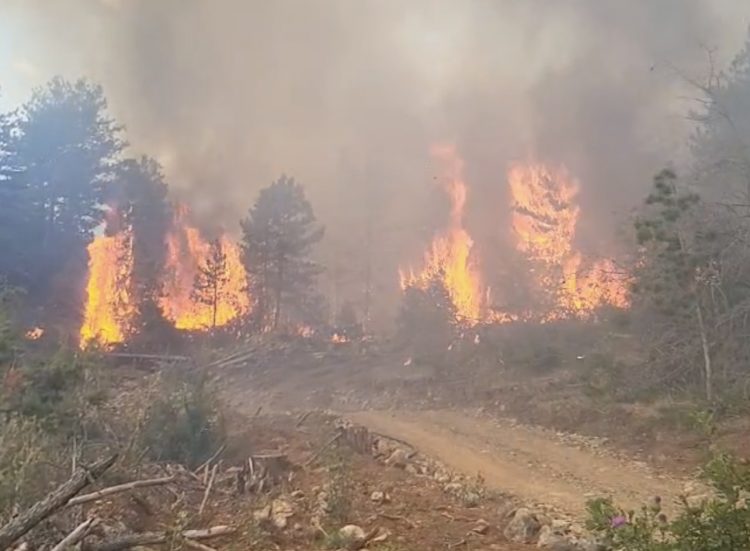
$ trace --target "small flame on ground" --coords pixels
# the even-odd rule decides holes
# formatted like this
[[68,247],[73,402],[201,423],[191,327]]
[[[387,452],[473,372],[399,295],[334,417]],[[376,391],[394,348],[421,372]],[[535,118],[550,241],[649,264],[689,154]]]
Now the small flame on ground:
[[331,342],[334,343],[339,344],[346,343],[350,342],[350,339],[345,335],[337,333],[334,333],[331,338]]
[[415,287],[425,289],[436,279],[441,280],[456,309],[459,319],[472,324],[478,323],[485,317],[488,292],[483,287],[473,250],[474,242],[463,225],[464,210],[467,198],[467,187],[463,179],[463,171],[464,163],[453,146],[437,146],[432,149],[432,155],[441,166],[442,178],[445,182],[445,189],[451,200],[450,219],[448,229],[435,237],[425,255],[423,268],[418,272],[411,269],[399,271],[401,288]]

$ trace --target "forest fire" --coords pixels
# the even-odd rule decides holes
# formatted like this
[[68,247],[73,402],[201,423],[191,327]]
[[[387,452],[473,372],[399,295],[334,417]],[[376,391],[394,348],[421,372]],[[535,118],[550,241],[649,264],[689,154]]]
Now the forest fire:
[[473,324],[485,318],[488,290],[484,289],[476,262],[473,240],[463,225],[464,210],[467,198],[467,187],[463,179],[463,162],[453,146],[433,147],[432,156],[440,163],[442,178],[445,183],[445,188],[451,199],[450,221],[447,230],[436,236],[425,254],[423,268],[418,273],[413,270],[400,270],[401,288],[415,287],[425,289],[436,279],[441,281],[450,296],[460,319]]
[[[189,214],[185,206],[176,206],[173,222],[166,238],[167,255],[162,283],[163,293],[160,302],[160,306],[166,318],[172,322],[177,329],[190,330],[204,330],[212,327],[214,323],[212,306],[196,300],[193,291],[196,276],[210,254],[210,243],[197,228],[191,225],[188,220]],[[223,326],[249,310],[249,297],[246,290],[246,273],[241,261],[240,248],[224,233],[219,239],[222,251],[226,259],[226,266],[221,292],[217,295],[216,314],[216,326]]]
[[[159,305],[165,318],[182,330],[206,330],[216,326],[223,326],[250,310],[250,300],[246,290],[246,276],[238,245],[225,234],[218,238],[224,262],[221,285],[216,295],[215,318],[213,305],[198,300],[194,294],[195,278],[211,254],[211,244],[196,227],[189,224],[187,208],[178,205],[175,209],[174,219],[165,239],[166,256],[165,263],[158,286],[160,290]],[[129,335],[130,325],[139,311],[131,292],[134,263],[132,227],[117,227],[117,211],[111,210],[106,233],[95,237],[88,247],[89,260],[83,323],[80,330],[80,346],[85,347],[95,343],[108,346],[124,342]]]
[[539,263],[541,269],[536,272],[537,284],[554,299],[555,308],[545,316],[547,320],[571,316],[586,317],[596,308],[606,304],[622,307],[628,306],[627,290],[623,278],[616,273],[614,265],[610,260],[600,259],[586,263],[581,253],[574,248],[573,241],[580,210],[575,201],[579,185],[562,169],[553,172],[543,165],[533,163],[526,165],[518,164],[509,169],[508,178],[512,201],[512,230],[515,235],[517,248],[532,261]]
[[[129,230],[121,229],[112,235],[101,234],[95,237],[88,247],[89,262],[83,323],[80,330],[80,343],[82,347],[95,343],[106,346],[123,342],[127,336],[129,323],[135,313],[135,307],[130,298],[130,280],[133,268],[132,234]],[[111,211],[107,224],[109,230],[116,218],[117,212]]]

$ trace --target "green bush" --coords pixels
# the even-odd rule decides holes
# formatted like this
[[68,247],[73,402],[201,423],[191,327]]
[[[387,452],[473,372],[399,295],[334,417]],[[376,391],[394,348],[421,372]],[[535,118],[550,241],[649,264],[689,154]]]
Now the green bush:
[[207,459],[221,445],[225,436],[223,419],[218,405],[219,401],[215,391],[210,386],[205,375],[191,375],[164,380],[156,398],[147,411],[142,436],[142,444],[153,459],[180,462],[195,467]]
[[610,499],[599,499],[588,502],[589,519],[586,525],[611,549],[633,551],[743,551],[750,550],[750,468],[747,463],[738,461],[727,455],[720,454],[707,464],[704,470],[704,476],[714,489],[714,496],[694,505],[685,497],[681,497],[680,512],[675,519],[670,520],[662,513],[660,500],[656,498],[652,504],[642,507],[640,511],[625,511],[615,506]]

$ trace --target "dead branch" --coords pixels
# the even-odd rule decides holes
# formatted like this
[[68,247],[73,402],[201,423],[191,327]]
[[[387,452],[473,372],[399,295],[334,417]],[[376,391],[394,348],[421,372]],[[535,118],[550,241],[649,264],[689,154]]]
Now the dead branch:
[[105,357],[129,359],[134,359],[155,360],[177,362],[186,362],[190,361],[190,358],[183,356],[151,354],[131,353],[105,353]]
[[86,520],[80,524],[51,549],[51,551],[65,551],[77,543],[87,535],[91,528],[95,527],[100,521],[98,518],[93,517]]
[[338,431],[336,435],[335,435],[328,441],[309,459],[307,461],[304,465],[306,468],[310,465],[329,447],[344,435],[343,431]]
[[71,478],[30,508],[13,519],[0,529],[0,549],[5,549],[39,523],[59,509],[66,505],[72,497],[98,478],[112,466],[117,458],[117,453],[93,464],[88,468],[79,468]]
[[[168,532],[144,532],[142,533],[127,534],[111,540],[89,546],[86,551],[118,551],[144,545],[152,545],[165,543],[170,535]],[[231,534],[235,532],[235,528],[228,526],[218,526],[207,529],[199,530],[185,530],[180,535],[187,540],[202,540]]]
[[226,448],[226,442],[218,448],[214,454],[207,459],[207,460],[194,470],[194,473],[197,474],[203,469],[209,466]]
[[406,523],[410,528],[415,529],[417,528],[417,525],[406,517],[399,515],[395,515],[384,513],[378,513],[378,516],[389,520],[396,521],[400,521]]
[[198,515],[202,515],[206,505],[215,480],[218,468],[218,464],[213,466],[209,480],[205,490],[203,498],[199,508]]
[[295,425],[295,428],[299,428],[311,414],[312,412],[311,410],[302,414],[299,418]]
[[155,486],[167,484],[175,480],[174,476],[142,480],[138,480],[105,488],[91,493],[75,497],[68,502],[67,506],[74,506],[98,500],[111,495],[139,488]]
[[186,539],[184,542],[185,546],[186,547],[200,551],[217,551],[216,549],[206,545],[200,543],[196,541]]

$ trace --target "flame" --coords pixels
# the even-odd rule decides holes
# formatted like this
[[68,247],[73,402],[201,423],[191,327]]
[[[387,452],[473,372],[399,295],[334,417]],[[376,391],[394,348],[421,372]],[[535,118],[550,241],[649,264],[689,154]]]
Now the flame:
[[622,307],[628,307],[628,296],[624,279],[618,274],[612,260],[602,259],[586,263],[581,253],[575,249],[573,244],[580,208],[575,202],[579,189],[578,183],[563,168],[552,170],[540,164],[516,164],[509,170],[508,179],[512,200],[512,229],[516,237],[516,247],[532,260],[541,263],[542,270],[536,274],[539,285],[555,297],[556,310],[547,314],[545,319],[554,319],[572,314],[581,317],[587,316],[594,309],[606,304]]
[[345,335],[337,333],[334,333],[331,338],[331,342],[337,344],[347,343],[351,340]]
[[467,186],[463,179],[463,171],[464,163],[453,146],[439,146],[432,149],[432,154],[442,168],[445,189],[451,200],[451,207],[449,223],[447,230],[436,236],[424,256],[424,267],[417,273],[412,269],[399,271],[401,288],[415,287],[425,289],[437,278],[442,281],[456,309],[458,317],[470,323],[477,323],[485,316],[488,290],[483,289],[482,281],[474,257],[474,242],[463,225],[464,210],[467,198]]
[[[160,306],[165,317],[171,321],[177,329],[192,330],[204,330],[211,327],[213,322],[212,307],[195,301],[193,297],[193,290],[196,273],[210,255],[210,243],[203,236],[199,230],[188,222],[189,212],[185,206],[177,205],[172,225],[166,237],[166,260],[163,281],[163,295],[160,300]],[[246,272],[242,263],[240,247],[224,233],[219,239],[226,258],[228,280],[223,289],[217,309],[216,326],[224,326],[249,310],[250,298],[246,290]]]
[[[132,237],[129,230],[121,229],[113,235],[102,234],[95,237],[88,247],[88,278],[86,288],[87,294],[84,311],[84,320],[80,330],[80,343],[82,348],[94,343],[106,346],[123,342],[128,334],[128,325],[136,311],[130,296],[130,279],[133,267]],[[109,227],[115,219],[116,211],[111,211],[111,215],[107,223]]]

